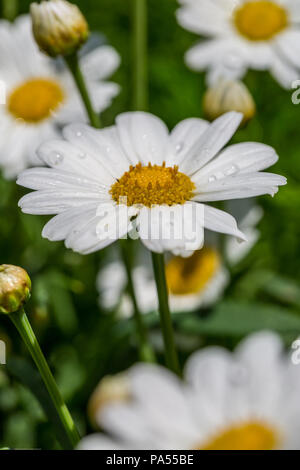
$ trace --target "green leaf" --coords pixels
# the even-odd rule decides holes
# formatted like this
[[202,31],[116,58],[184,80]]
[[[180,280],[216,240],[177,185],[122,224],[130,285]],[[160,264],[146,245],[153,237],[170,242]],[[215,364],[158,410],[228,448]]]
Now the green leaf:
[[189,333],[203,334],[213,336],[222,336],[241,337],[256,331],[269,329],[281,333],[293,333],[296,337],[300,332],[300,317],[292,313],[287,309],[272,305],[257,303],[239,302],[227,301],[221,303],[217,306],[209,317],[201,318],[195,314],[191,315],[186,314],[178,317],[178,324],[180,329]]

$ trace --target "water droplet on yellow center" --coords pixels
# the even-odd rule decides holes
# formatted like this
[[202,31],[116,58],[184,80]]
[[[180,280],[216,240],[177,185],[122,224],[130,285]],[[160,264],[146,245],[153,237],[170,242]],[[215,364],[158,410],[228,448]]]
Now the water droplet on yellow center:
[[212,438],[198,448],[197,450],[273,450],[279,447],[279,436],[277,430],[273,429],[272,427],[258,421],[251,421],[227,429]]
[[247,2],[235,11],[234,20],[235,25],[239,32],[248,39],[255,41],[262,41],[270,39],[288,26],[288,17],[286,9],[279,5],[271,1],[265,0],[254,1],[256,0]]
[[166,276],[169,292],[175,295],[185,295],[198,293],[202,291],[213,277],[220,266],[220,257],[216,250],[208,247],[196,252],[189,258],[176,257],[172,258],[166,265]]
[[149,207],[153,205],[166,205],[183,204],[192,198],[195,186],[188,176],[178,171],[178,167],[166,167],[165,164],[161,166],[149,164],[143,167],[140,163],[134,167],[131,165],[129,171],[124,174],[110,189],[110,193],[115,201],[125,203],[129,206],[140,204]]
[[16,88],[9,97],[7,105],[10,112],[15,118],[24,120],[25,122],[32,123],[37,123],[51,116],[52,113],[57,109],[64,99],[64,94],[62,89],[58,83],[50,79],[38,78],[36,79],[31,79]]

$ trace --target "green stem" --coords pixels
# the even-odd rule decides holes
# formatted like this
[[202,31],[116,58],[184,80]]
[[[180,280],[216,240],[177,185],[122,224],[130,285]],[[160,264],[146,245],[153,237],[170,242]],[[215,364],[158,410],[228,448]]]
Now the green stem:
[[80,439],[79,434],[68,409],[59,391],[56,383],[45,358],[42,352],[36,337],[32,329],[25,311],[22,309],[9,315],[21,336],[29,351],[39,371],[59,416],[59,417],[64,428],[70,444],[70,449],[75,448]]
[[81,70],[77,53],[75,53],[70,56],[64,58],[77,86],[78,90],[80,94],[88,115],[91,125],[96,128],[101,128],[101,121],[99,116],[94,109],[89,94],[84,77]]
[[150,345],[148,341],[148,337],[146,328],[145,328],[142,315],[139,309],[135,293],[134,285],[132,275],[132,262],[129,247],[130,240],[121,239],[120,242],[121,252],[127,275],[129,293],[131,297],[133,305],[134,311],[134,318],[136,326],[137,333],[139,345],[140,357],[141,360],[147,362],[155,362],[155,356],[153,350]]
[[18,11],[18,0],[2,0],[2,8],[3,18],[4,18],[10,21],[13,21],[17,15]]
[[133,106],[134,110],[146,110],[148,103],[148,83],[147,60],[147,0],[133,0],[133,57],[134,61],[133,80]]
[[[128,255],[129,251],[129,243],[125,240],[121,241],[121,250],[127,274],[128,282],[128,287],[130,295],[131,296],[134,308],[134,314],[140,347],[140,359],[147,362],[153,362],[155,359],[153,351],[148,343],[146,330],[144,327],[142,317],[137,304],[132,277],[132,273],[130,256]],[[78,89],[80,93],[92,126],[96,128],[101,128],[101,124],[99,116],[95,112],[91,101],[88,92],[83,75],[81,71],[77,53],[65,58],[67,64],[73,76]],[[126,242],[126,248],[124,245]]]
[[164,255],[152,252],[152,256],[153,268],[157,290],[159,303],[159,309],[161,322],[161,326],[163,334],[165,349],[166,365],[174,372],[180,376],[180,368],[174,339],[174,335],[171,316],[169,307],[168,294],[165,271]]

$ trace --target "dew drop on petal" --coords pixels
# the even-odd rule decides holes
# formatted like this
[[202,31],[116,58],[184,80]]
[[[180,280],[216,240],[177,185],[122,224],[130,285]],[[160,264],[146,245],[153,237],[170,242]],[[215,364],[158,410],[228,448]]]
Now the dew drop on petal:
[[56,152],[51,156],[50,160],[51,164],[56,165],[61,164],[63,162],[64,158],[62,154]]
[[179,153],[183,148],[183,143],[181,142],[177,144],[175,148],[176,152]]
[[239,169],[236,165],[232,165],[232,166],[225,170],[225,172],[224,172],[226,176],[231,176],[235,174],[239,171]]
[[214,175],[210,175],[208,179],[209,184],[210,183],[213,182],[217,180],[217,177]]
[[81,137],[82,136],[82,132],[78,130],[77,132],[76,130],[76,135],[77,137]]

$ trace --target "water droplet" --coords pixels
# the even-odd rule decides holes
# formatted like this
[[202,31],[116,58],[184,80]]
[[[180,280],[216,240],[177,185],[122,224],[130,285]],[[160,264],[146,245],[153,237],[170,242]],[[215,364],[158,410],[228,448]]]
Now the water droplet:
[[82,152],[78,154],[79,158],[81,159],[85,159],[87,156],[87,154],[83,152]]
[[77,132],[76,130],[76,135],[77,137],[81,137],[82,136],[82,132],[78,130]]
[[176,152],[179,153],[183,148],[183,143],[181,142],[177,144],[175,148]]
[[50,158],[52,164],[55,165],[61,164],[63,162],[64,158],[62,154],[55,152],[57,153],[55,153],[51,156],[51,160]]
[[239,169],[236,165],[232,165],[232,166],[225,170],[224,172],[226,176],[230,176],[236,174],[239,170]]
[[209,184],[210,183],[213,182],[217,180],[217,177],[214,175],[210,175],[208,179]]

